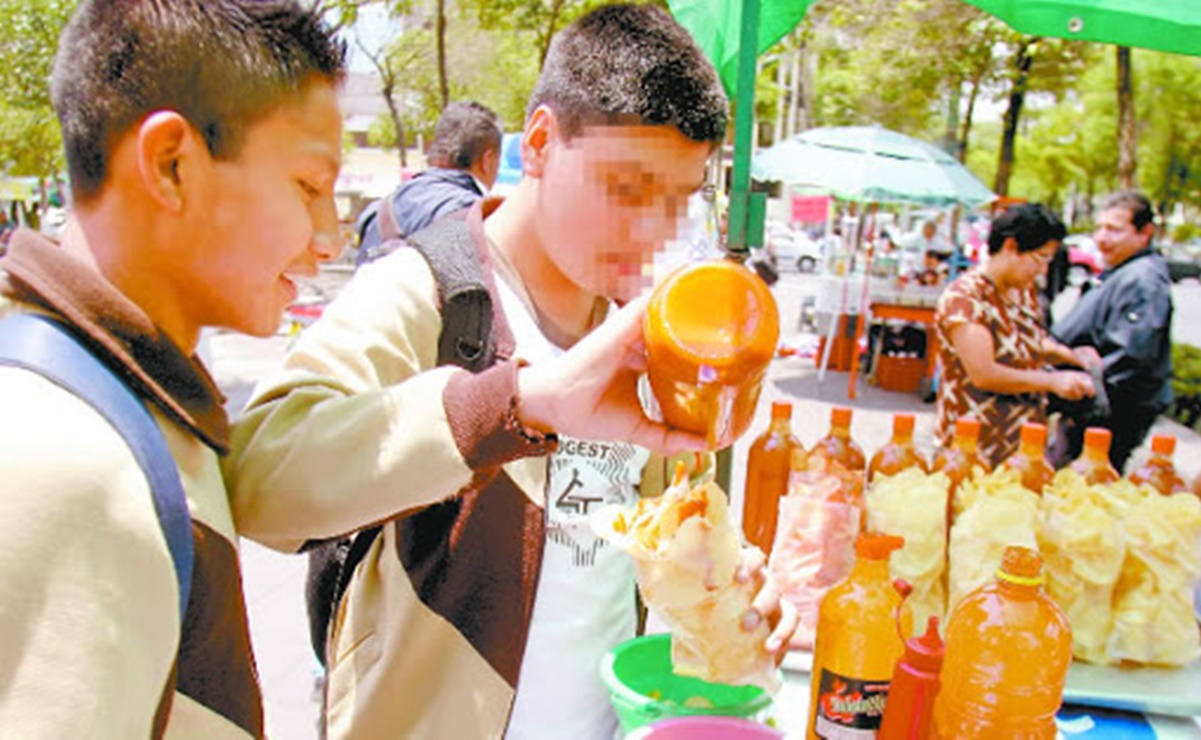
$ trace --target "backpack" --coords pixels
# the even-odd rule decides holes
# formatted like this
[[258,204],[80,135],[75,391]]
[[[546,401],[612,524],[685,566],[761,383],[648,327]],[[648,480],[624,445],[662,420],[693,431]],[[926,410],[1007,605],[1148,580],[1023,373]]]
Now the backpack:
[[106,365],[93,355],[67,325],[57,319],[37,314],[16,314],[0,322],[0,365],[20,367],[42,376],[88,403],[110,423],[126,442],[150,485],[156,514],[172,558],[179,590],[179,615],[181,630],[189,601],[194,563],[194,546],[190,514],[177,466],[161,429],[136,393]]
[[[382,237],[381,251],[385,254],[406,245],[417,250],[429,264],[437,285],[442,328],[439,340],[437,362],[438,366],[452,364],[473,372],[481,371],[496,362],[496,343],[492,331],[493,303],[464,211],[441,219],[401,241],[391,208],[380,208],[379,215]],[[309,558],[305,597],[312,648],[321,664],[326,665],[326,650],[332,618],[356,568],[381,532],[383,525],[374,525],[340,537],[307,542],[304,548]]]

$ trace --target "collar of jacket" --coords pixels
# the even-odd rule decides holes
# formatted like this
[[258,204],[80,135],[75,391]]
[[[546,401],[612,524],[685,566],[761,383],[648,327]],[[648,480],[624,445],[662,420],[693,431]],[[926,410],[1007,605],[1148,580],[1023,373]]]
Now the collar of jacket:
[[1102,281],[1106,280],[1119,270],[1129,265],[1142,258],[1159,255],[1157,250],[1153,245],[1148,245],[1147,247],[1132,255],[1126,260],[1115,267],[1105,269],[1098,277]]
[[58,244],[30,230],[18,230],[12,237],[6,254],[0,261],[0,295],[34,305],[64,319],[75,328],[92,351],[140,394],[187,428],[221,455],[229,451],[229,419],[222,405],[225,399],[202,364],[194,357],[189,357],[154,325],[144,311],[86,263],[60,248]]

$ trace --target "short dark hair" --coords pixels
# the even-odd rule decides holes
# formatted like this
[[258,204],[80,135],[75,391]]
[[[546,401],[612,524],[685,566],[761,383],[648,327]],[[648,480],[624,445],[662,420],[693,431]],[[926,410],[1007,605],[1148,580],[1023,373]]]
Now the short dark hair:
[[249,127],[299,91],[314,75],[336,84],[344,74],[345,45],[337,40],[315,11],[294,0],[132,0],[83,0],[60,38],[51,84],[51,97],[62,128],[66,156],[74,197],[85,200],[98,194],[107,176],[111,151],[120,136],[154,110],[176,110],[203,136],[210,152],[219,159],[237,158]]
[[1023,204],[1013,205],[995,218],[992,223],[988,239],[990,255],[1000,253],[1006,239],[1010,237],[1014,238],[1019,253],[1031,252],[1041,248],[1051,241],[1061,241],[1066,235],[1066,228],[1057,215],[1043,204]]
[[1155,215],[1153,206],[1147,196],[1138,191],[1120,191],[1107,196],[1101,205],[1101,210],[1106,210],[1118,208],[1129,210],[1131,214],[1131,224],[1140,231],[1146,225],[1154,222]]
[[496,113],[482,104],[472,101],[456,102],[447,105],[439,118],[427,158],[433,166],[461,169],[470,168],[488,149],[495,149],[499,154],[503,133],[501,122]]
[[664,11],[651,5],[616,4],[595,9],[559,32],[553,40],[527,109],[527,119],[539,105],[547,105],[555,114],[568,138],[577,134],[587,125],[672,125],[690,140],[717,144],[723,139],[728,119],[728,101],[714,69],[686,30]]

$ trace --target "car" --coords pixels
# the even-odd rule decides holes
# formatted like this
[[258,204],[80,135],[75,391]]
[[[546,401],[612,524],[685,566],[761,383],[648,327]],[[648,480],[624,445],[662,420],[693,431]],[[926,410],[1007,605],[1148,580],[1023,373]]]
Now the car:
[[815,272],[822,259],[822,250],[820,245],[804,233],[780,221],[770,220],[765,225],[765,239],[769,240],[780,265],[793,265],[801,272]]
[[1201,280],[1201,244],[1193,243],[1186,243],[1162,249],[1168,269],[1170,280],[1174,283],[1191,278]]
[[1078,287],[1104,270],[1104,261],[1099,249],[1092,237],[1086,234],[1073,234],[1063,238],[1063,243],[1068,249],[1069,260],[1068,277],[1068,284]]

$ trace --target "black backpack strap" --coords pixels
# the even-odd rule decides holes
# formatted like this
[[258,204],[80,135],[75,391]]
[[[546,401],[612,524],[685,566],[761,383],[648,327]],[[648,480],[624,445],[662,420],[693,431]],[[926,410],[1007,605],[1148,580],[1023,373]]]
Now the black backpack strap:
[[16,366],[41,375],[89,404],[108,421],[126,442],[149,483],[157,516],[174,564],[179,593],[179,618],[182,625],[189,601],[194,565],[194,546],[190,514],[177,466],[161,429],[133,390],[90,352],[62,322],[45,316],[33,314],[17,314],[0,322],[0,365]]
[[[438,220],[402,241],[387,237],[381,247],[390,252],[406,244],[417,250],[429,264],[437,286],[442,329],[439,339],[438,365],[456,365],[472,372],[479,372],[494,364],[497,350],[493,327],[493,298],[487,286],[480,257],[464,211]],[[316,654],[323,664],[333,613],[346,591],[355,570],[382,531],[382,525],[375,525],[346,536],[309,545],[309,571],[306,586],[310,626],[310,638]],[[387,201],[381,204],[379,215],[382,233],[396,232],[395,219]]]

